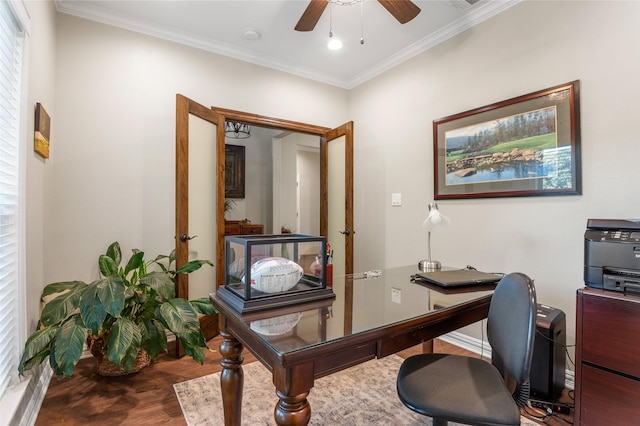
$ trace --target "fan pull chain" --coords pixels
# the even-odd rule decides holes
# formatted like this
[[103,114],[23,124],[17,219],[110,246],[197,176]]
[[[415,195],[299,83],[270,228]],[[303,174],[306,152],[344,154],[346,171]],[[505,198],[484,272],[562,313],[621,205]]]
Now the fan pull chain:
[[360,44],[363,45],[364,43],[364,5],[365,1],[363,0],[361,2],[361,35]]
[[329,36],[330,38],[333,37],[332,26],[332,14],[333,4],[334,3],[330,2],[329,7],[330,23]]

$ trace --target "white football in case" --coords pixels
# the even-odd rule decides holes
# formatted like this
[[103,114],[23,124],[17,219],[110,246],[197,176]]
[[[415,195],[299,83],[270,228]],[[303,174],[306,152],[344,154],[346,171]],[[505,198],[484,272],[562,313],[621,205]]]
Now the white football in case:
[[251,270],[250,275],[251,281],[250,286],[259,291],[267,293],[274,293],[288,291],[296,285],[302,277],[304,273],[303,268],[295,262],[286,258],[276,257],[269,257],[259,260],[251,265]]

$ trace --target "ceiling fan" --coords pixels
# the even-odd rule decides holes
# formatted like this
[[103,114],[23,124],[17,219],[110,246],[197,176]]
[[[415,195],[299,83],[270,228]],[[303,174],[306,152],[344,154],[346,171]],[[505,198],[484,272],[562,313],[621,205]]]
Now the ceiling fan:
[[[377,1],[402,24],[409,22],[420,13],[420,8],[409,0],[379,0]],[[311,0],[295,27],[296,31],[311,31],[314,29],[330,0]]]

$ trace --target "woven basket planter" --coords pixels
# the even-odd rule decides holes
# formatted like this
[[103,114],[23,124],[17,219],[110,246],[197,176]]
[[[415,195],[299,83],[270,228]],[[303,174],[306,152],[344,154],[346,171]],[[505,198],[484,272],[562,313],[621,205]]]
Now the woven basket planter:
[[126,371],[119,366],[112,363],[104,352],[103,343],[102,339],[93,340],[89,337],[87,340],[87,344],[91,352],[97,360],[97,371],[99,375],[112,377],[128,375],[138,372],[149,365],[151,362],[151,356],[142,348],[140,348],[132,366],[130,370]]
[[151,364],[151,356],[142,348],[140,348],[133,365],[129,371],[126,371],[120,367],[114,364],[105,356],[97,361],[97,369],[99,375],[106,376],[121,376],[136,373]]

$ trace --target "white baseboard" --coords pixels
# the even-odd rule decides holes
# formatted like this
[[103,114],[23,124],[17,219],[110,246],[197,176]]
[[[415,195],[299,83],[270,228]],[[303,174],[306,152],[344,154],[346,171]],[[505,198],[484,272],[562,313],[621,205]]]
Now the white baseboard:
[[452,332],[439,337],[439,339],[456,346],[474,353],[481,355],[483,359],[491,359],[491,346],[482,340],[468,336],[459,332]]
[[[483,341],[458,332],[452,332],[438,338],[446,342],[482,356],[483,359],[491,360],[491,348],[488,342]],[[574,382],[575,375],[574,371],[565,368],[565,387],[572,390],[574,389]]]
[[52,369],[46,362],[31,369],[21,378],[20,382],[10,386],[0,400],[0,405],[4,414],[0,420],[0,425],[8,425],[31,426],[35,424],[41,406],[47,391],[52,375]]
[[575,382],[575,372],[571,370],[565,369],[565,387],[569,389],[574,390]]

